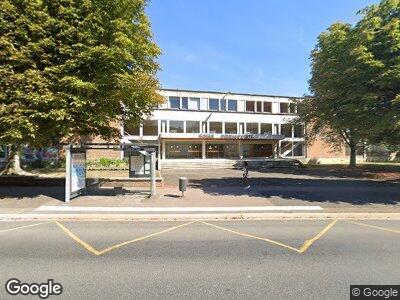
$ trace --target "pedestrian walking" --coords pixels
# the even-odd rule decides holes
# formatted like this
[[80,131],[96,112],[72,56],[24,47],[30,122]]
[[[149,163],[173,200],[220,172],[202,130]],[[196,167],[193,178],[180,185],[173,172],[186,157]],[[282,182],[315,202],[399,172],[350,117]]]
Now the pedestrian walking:
[[246,161],[244,161],[243,166],[243,180],[245,185],[244,189],[249,189],[250,187],[248,176],[248,162]]

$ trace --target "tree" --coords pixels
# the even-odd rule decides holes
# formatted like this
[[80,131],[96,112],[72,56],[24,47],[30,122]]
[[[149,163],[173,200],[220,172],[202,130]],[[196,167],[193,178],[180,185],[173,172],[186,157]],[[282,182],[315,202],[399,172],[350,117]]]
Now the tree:
[[399,110],[400,68],[399,61],[400,37],[399,0],[385,0],[378,6],[371,6],[362,11],[363,17],[355,26],[349,24],[335,23],[319,36],[317,44],[311,55],[311,78],[309,82],[310,86],[311,97],[307,97],[300,105],[298,122],[306,122],[308,131],[307,137],[311,141],[318,135],[323,134],[328,142],[338,145],[345,143],[350,147],[350,166],[354,167],[356,163],[356,152],[358,147],[363,147],[366,142],[383,142],[393,145],[399,142]]
[[149,22],[145,13],[146,1],[138,0],[3,0],[0,6],[0,144],[8,144],[11,153],[4,173],[18,172],[18,156],[14,156],[22,145],[26,144],[33,147],[40,147],[56,144],[62,140],[71,140],[81,136],[98,135],[109,140],[119,136],[120,132],[109,124],[120,120],[126,115],[137,122],[145,115],[150,114],[153,107],[164,100],[157,92],[159,85],[156,75],[159,68],[156,59],[161,51],[153,41]]
[[386,0],[377,5],[373,5],[368,7],[361,11],[363,18],[358,23],[355,28],[359,37],[359,46],[357,50],[358,60],[363,62],[365,67],[362,71],[367,79],[365,87],[369,97],[373,102],[370,112],[376,123],[370,132],[369,141],[372,143],[383,143],[393,149],[399,149],[400,145],[400,0]]
[[347,144],[350,149],[350,166],[354,167],[356,163],[356,149],[361,145],[369,121],[366,117],[367,113],[359,104],[359,96],[362,89],[363,79],[359,72],[360,66],[353,51],[355,41],[353,28],[348,24],[335,23],[328,30],[319,36],[317,45],[311,54],[311,63],[312,71],[309,83],[312,97],[307,97],[299,104],[299,117],[297,121],[306,123],[307,129],[307,138],[310,143],[317,136],[321,135],[330,143],[337,145]]

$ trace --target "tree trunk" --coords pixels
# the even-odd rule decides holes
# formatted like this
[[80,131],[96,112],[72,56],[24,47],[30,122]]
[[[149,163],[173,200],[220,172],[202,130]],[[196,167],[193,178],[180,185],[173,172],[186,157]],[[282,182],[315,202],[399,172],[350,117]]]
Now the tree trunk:
[[350,162],[349,167],[351,168],[355,168],[356,166],[356,145],[353,143],[351,143],[350,146]]
[[20,175],[27,176],[32,175],[34,174],[25,171],[21,168],[19,152],[19,147],[15,145],[9,145],[8,148],[7,158],[4,170],[0,173],[0,177],[2,175],[17,175],[22,176]]

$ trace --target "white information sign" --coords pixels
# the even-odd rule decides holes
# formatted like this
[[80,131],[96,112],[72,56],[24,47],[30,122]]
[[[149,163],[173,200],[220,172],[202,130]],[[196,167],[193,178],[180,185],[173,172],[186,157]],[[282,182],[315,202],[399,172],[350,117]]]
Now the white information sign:
[[85,153],[72,153],[71,156],[71,193],[76,192],[86,187],[86,172]]

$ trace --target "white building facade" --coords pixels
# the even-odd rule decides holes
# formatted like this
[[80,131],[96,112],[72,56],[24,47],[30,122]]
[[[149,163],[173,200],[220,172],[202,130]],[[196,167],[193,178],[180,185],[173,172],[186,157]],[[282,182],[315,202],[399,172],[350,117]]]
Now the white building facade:
[[182,161],[195,163],[200,162],[214,162],[218,160],[262,159],[271,158],[304,158],[306,149],[304,145],[304,126],[288,124],[296,115],[296,101],[301,99],[294,97],[276,96],[252,94],[243,94],[203,91],[163,89],[159,93],[165,97],[165,102],[155,109],[151,117],[138,127],[126,123],[122,125],[123,142],[133,142],[158,143],[158,156],[161,166],[165,163]]

